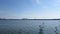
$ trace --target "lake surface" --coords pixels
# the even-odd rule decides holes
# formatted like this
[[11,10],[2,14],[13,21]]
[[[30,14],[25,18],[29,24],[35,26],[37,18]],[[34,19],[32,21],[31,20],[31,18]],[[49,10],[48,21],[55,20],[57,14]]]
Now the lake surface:
[[[44,29],[44,34],[55,34],[55,29],[56,31],[55,27],[57,27],[58,31],[57,31],[59,34],[60,30],[60,20],[0,20],[0,34],[21,34],[19,33],[23,34],[27,34],[29,32],[31,34],[38,34],[39,32],[40,27],[38,26],[40,25],[44,26],[43,31]],[[44,24],[43,25],[43,23],[44,23]]]

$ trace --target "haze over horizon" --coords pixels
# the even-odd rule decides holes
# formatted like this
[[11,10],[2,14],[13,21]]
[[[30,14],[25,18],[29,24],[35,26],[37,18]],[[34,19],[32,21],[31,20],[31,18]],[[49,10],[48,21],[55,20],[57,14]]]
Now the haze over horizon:
[[24,18],[37,19],[47,19],[60,18],[60,0],[0,0],[0,18],[14,19],[20,19]]

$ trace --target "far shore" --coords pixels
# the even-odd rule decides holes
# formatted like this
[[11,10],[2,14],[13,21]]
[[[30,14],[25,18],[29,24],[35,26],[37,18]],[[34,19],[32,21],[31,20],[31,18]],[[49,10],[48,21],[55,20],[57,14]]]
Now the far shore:
[[1,20],[60,20],[60,19],[0,19]]

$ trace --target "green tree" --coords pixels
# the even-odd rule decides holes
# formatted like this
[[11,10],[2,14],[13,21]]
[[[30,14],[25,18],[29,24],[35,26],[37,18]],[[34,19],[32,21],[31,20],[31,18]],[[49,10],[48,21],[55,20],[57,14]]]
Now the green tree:
[[39,32],[39,34],[44,34],[44,29],[43,31],[44,26],[44,22],[43,24],[38,27],[40,27]]
[[27,34],[30,34],[28,31]]
[[21,34],[21,32],[18,33]]
[[55,34],[58,34],[57,30],[58,32],[58,30],[57,26],[56,28],[55,26]]

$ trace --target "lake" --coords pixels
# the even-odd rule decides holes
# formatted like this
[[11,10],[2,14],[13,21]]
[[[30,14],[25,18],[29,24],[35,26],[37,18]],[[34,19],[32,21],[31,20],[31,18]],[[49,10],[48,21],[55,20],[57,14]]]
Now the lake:
[[55,34],[57,30],[58,33],[60,33],[60,20],[0,20],[0,34],[39,34],[41,28],[38,26],[43,26],[43,33],[46,34]]

